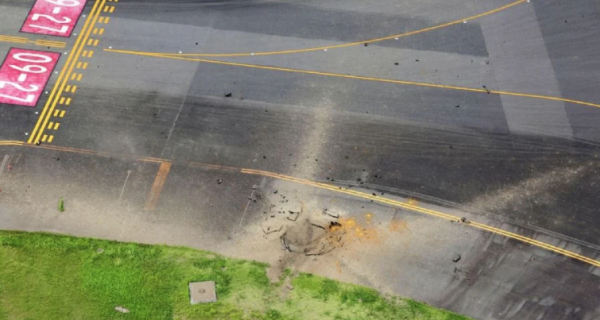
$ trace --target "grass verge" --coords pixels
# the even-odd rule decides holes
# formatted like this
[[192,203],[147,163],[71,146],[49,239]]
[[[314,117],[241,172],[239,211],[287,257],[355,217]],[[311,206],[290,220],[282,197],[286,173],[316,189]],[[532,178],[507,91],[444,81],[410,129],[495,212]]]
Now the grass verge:
[[[307,274],[296,275],[292,281],[293,289],[289,291],[284,283],[270,284],[265,272],[266,264],[223,257],[209,252],[180,247],[154,246],[48,234],[0,231],[0,320],[25,319],[134,319],[147,320],[160,319],[287,320],[321,319],[344,320],[375,319],[402,319],[461,320],[467,318],[414,301],[392,297],[384,297],[374,290]],[[210,304],[189,305],[188,282],[214,280],[217,285],[218,302]],[[117,305],[131,310],[125,315],[114,310]]]

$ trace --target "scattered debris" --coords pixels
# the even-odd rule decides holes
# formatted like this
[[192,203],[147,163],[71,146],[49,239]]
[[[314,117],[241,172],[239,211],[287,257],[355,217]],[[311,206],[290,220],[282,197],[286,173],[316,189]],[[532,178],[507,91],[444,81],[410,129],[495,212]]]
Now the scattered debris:
[[218,179],[217,182],[219,184],[220,184],[224,181],[222,179]]
[[484,85],[483,84],[483,88],[486,90],[487,94],[490,94],[492,92]]
[[230,92],[231,93],[227,93],[223,96],[227,98],[228,98],[232,97],[232,93]]
[[265,230],[263,227],[263,231],[265,234],[269,234],[278,232],[282,230],[283,226],[280,225],[279,228],[271,228],[270,226]]
[[130,311],[130,310],[125,308],[121,306],[117,306],[116,308],[115,306],[115,310],[122,313],[129,313]]
[[336,219],[340,217],[340,214],[338,212],[327,210],[329,209],[324,209],[322,213],[325,215],[327,215],[333,218],[337,218]]
[[454,107],[458,108],[461,106],[459,105],[457,105]]
[[399,63],[397,62],[395,62],[394,65],[399,65]]
[[455,254],[452,260],[453,262],[457,262],[461,259],[461,255],[459,254]]
[[364,43],[364,45],[366,48],[369,44],[368,43]]
[[470,223],[470,221],[468,221],[466,217],[461,217],[460,221],[463,223]]

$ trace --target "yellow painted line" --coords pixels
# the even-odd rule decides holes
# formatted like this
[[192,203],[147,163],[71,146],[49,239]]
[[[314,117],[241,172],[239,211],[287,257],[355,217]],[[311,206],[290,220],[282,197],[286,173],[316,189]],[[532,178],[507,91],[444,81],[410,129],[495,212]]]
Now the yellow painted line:
[[110,17],[105,17],[104,24],[108,24],[110,20]]
[[65,100],[65,97],[61,97],[59,103],[59,104],[63,105],[61,104],[64,104]]
[[[79,58],[90,33],[96,22],[99,14],[102,8],[105,4],[106,0],[99,0],[94,3],[93,8],[80,33],[73,48],[72,53],[69,57],[63,68],[48,100],[37,121],[31,136],[28,140],[28,143],[33,143],[39,140],[43,133],[53,111],[56,106],[58,99],[57,97],[61,95],[72,71]],[[58,93],[56,97],[54,95]]]
[[44,134],[42,137],[41,141],[43,142],[47,142],[46,141],[48,137],[48,135]]
[[75,80],[77,76],[76,72],[75,74],[74,72],[71,76],[71,80]]
[[53,116],[56,117],[58,117],[60,110],[56,109]]
[[48,129],[52,129],[54,125],[54,122],[49,122],[48,127]]
[[66,103],[65,101],[65,105],[68,105],[66,106],[70,105],[71,101],[71,98],[67,98]]
[[77,81],[81,81],[83,75],[82,74],[78,74],[77,79]]
[[87,57],[88,51],[89,50],[84,50],[82,54],[83,57]]
[[68,94],[71,90],[71,85],[67,85],[65,91],[66,92],[68,92]]
[[104,23],[104,17],[101,16],[101,18],[100,16],[98,22],[100,23]]
[[[259,170],[230,167],[200,163],[190,162],[181,162],[181,164],[204,168],[232,171],[253,175],[258,175],[298,183],[336,192],[346,194],[375,202],[382,203],[412,211],[421,213],[448,220],[460,221],[460,217],[419,206],[413,203],[394,200],[358,191],[352,190],[337,186],[303,179],[271,172]],[[93,155],[110,158],[121,157],[145,162],[160,163],[161,165],[148,199],[146,203],[147,207],[152,207],[152,203],[156,204],[159,199],[155,196],[160,194],[158,188],[162,189],[171,166],[171,160],[149,157],[141,157],[124,154],[117,154],[99,151],[66,147],[45,145],[37,146],[30,144],[25,144],[20,141],[0,141],[0,146],[23,146],[74,153]],[[574,252],[505,230],[473,221],[469,221],[465,226],[469,226],[513,239],[572,258],[600,268],[600,261],[578,254]],[[41,140],[45,141],[46,137]]]
[[25,143],[22,141],[16,141],[6,140],[4,141],[0,141],[0,146],[21,146]]
[[8,36],[4,35],[0,35],[0,42],[7,42],[25,44],[30,43],[41,46],[62,48],[66,47],[66,43],[64,42],[53,41],[45,40],[31,40],[27,38],[21,37]]
[[94,46],[97,46],[99,44],[99,40],[97,39],[95,40],[94,41]]
[[82,65],[82,62],[81,61],[77,63],[77,67],[75,68],[80,69],[81,69]]
[[22,37],[16,37],[12,36],[0,35],[0,41],[13,42],[21,42],[26,43],[30,40],[29,39]]
[[151,210],[155,209],[159,199],[167,177],[171,167],[171,162],[162,162],[150,192],[147,200],[145,204],[145,210]]
[[[362,45],[366,43],[373,43],[405,37],[422,33],[428,32],[455,25],[481,18],[510,8],[529,0],[519,0],[498,8],[468,17],[426,28],[399,34],[392,35],[384,37],[364,40],[355,42],[336,45],[325,46],[301,49],[264,52],[242,53],[220,53],[176,54],[174,55],[204,57],[229,57],[252,56],[278,55],[285,54],[291,54],[316,51],[320,51]],[[170,53],[162,53],[166,55]]]
[[47,142],[50,143],[52,143],[54,138],[54,135],[50,135]]
[[94,28],[93,33],[94,35],[98,34],[98,28]]
[[88,47],[89,46],[93,44],[93,40],[95,40],[90,38],[87,43]]
[[92,57],[94,53],[94,51],[90,50],[88,56],[88,58],[92,58]]
[[[459,217],[451,215],[441,212],[394,200],[372,195],[367,193],[351,190],[333,185],[325,184],[297,178],[264,171],[247,169],[241,169],[242,173],[258,175],[272,177],[278,179],[304,184],[340,193],[343,193],[378,202],[387,204],[398,207],[448,220],[460,221]],[[566,256],[595,266],[600,268],[600,261],[595,260],[585,256],[540,241],[487,225],[471,221],[467,225],[496,234],[511,238],[519,241],[533,245],[537,247],[558,253]]]
[[54,128],[52,129],[57,130],[58,130],[58,129],[60,125],[60,123],[55,123]]
[[77,88],[76,84],[75,86],[74,84],[72,87],[72,93],[74,94],[76,92]]
[[65,114],[65,110],[62,110],[60,113],[59,117],[62,118],[63,118]]
[[240,67],[295,73],[308,74],[322,76],[342,78],[367,81],[417,86],[453,90],[502,95],[524,97],[529,98],[558,101],[600,108],[600,104],[570,99],[542,95],[503,91],[489,90],[485,89],[427,83],[421,82],[370,77],[335,73],[296,69],[258,65],[242,63],[238,63],[185,57],[172,55],[163,55],[151,53],[110,49],[105,49],[105,51],[127,54],[147,56],[161,58],[190,61]]
[[113,6],[111,6],[109,10],[110,13],[113,13],[115,11],[115,7]]
[[104,31],[104,28],[100,28],[99,31],[99,35],[103,35]]

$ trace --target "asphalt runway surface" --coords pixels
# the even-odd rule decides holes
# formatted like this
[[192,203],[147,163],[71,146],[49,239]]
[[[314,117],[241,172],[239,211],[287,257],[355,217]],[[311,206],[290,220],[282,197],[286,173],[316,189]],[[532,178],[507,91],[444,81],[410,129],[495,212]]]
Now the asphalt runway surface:
[[[246,241],[273,201],[275,191],[286,190],[289,197],[315,210],[335,206],[352,216],[372,212],[383,224],[395,222],[398,213],[371,198],[315,190],[314,186],[270,176],[276,174],[402,201],[413,201],[432,211],[470,219],[524,236],[599,261],[600,124],[600,3],[591,0],[473,1],[400,1],[366,3],[362,1],[89,1],[73,36],[65,38],[24,34],[17,32],[34,1],[0,0],[0,55],[13,46],[64,53],[36,108],[0,104],[0,180],[3,228],[52,231],[133,241],[182,244],[270,262],[266,247]],[[337,257],[349,274],[332,272],[306,264],[300,268],[407,296],[480,319],[599,319],[598,266],[533,242],[521,241],[499,231],[480,229],[467,231],[434,215],[422,217],[405,207],[399,212],[414,228],[383,247],[364,249],[372,256],[362,264],[347,257]],[[59,197],[66,197],[78,211],[67,219],[50,212]],[[63,41],[63,48],[39,45],[40,40]],[[456,251],[464,254],[457,269],[450,258]],[[254,253],[234,251],[229,243],[245,248]],[[80,81],[71,79],[73,73],[83,75]],[[59,98],[73,98],[69,104]]]

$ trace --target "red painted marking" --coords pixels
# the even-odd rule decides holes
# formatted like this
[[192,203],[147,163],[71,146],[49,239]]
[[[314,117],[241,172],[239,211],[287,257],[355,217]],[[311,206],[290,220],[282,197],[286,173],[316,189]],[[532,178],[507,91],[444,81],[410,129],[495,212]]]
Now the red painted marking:
[[11,48],[0,69],[0,103],[17,105],[35,107],[61,55],[60,53],[15,48]]
[[30,33],[67,37],[69,38],[84,8],[87,0],[37,0],[30,11],[28,16],[23,25],[20,31]]

